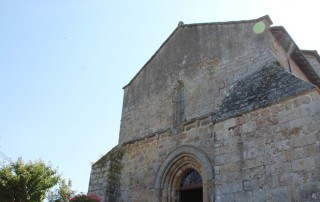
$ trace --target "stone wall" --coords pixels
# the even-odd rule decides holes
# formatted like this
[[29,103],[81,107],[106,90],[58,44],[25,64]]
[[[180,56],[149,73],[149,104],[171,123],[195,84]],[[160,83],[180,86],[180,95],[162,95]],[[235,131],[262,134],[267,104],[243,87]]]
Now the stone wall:
[[[166,180],[176,181],[180,179],[164,179],[168,176],[175,178],[175,174],[182,175],[173,171],[177,165],[171,162],[177,154],[197,170],[203,179],[203,201],[305,201],[320,200],[320,102],[319,89],[310,83],[299,68],[278,43],[268,29],[270,23],[266,17],[258,20],[239,22],[180,26],[176,30],[129,84],[124,89],[123,107],[119,143],[124,152],[118,160],[121,164],[117,190],[120,194],[115,201],[148,202],[176,199],[177,187],[164,185]],[[101,195],[104,201],[112,201],[107,197],[110,178],[110,160],[104,161],[100,159],[92,168],[89,189],[89,193]],[[185,89],[185,119],[180,123],[175,123],[176,95],[179,82],[183,82]],[[253,33],[253,27],[258,23],[264,22],[267,28],[261,33]],[[291,75],[288,65],[288,58],[291,65]],[[193,152],[200,152],[197,157]],[[177,163],[184,163],[183,159]]]
[[273,53],[269,47],[269,37],[272,37],[268,31],[268,22],[264,19],[266,26],[265,32],[256,35],[252,30],[257,21],[252,21],[237,23],[222,23],[202,25],[186,25],[178,27],[171,37],[164,44],[136,76],[124,89],[123,107],[119,140],[120,144],[144,137],[151,133],[168,129],[174,126],[174,95],[178,81],[183,81],[185,85],[185,98],[186,102],[185,113],[185,119],[188,121],[215,111],[224,98],[228,89],[233,82],[263,67],[267,62],[276,60]]
[[96,164],[92,165],[91,170],[90,178],[89,183],[88,193],[100,196],[102,200],[103,201],[107,201],[106,195],[107,185],[107,179],[108,181],[107,174],[108,170],[109,166],[108,167],[108,162],[104,162],[104,164],[103,165],[99,164]]
[[122,169],[122,160],[124,151],[122,147],[118,145],[111,150],[96,162],[92,166],[90,178],[89,185],[88,193],[94,194],[100,196],[102,201],[115,202],[117,201],[121,194],[120,189],[120,181]]
[[214,127],[214,137],[216,141],[214,145],[216,157],[214,161],[216,174],[215,180],[216,186],[216,201],[310,201],[316,199],[320,200],[320,166],[319,162],[320,154],[320,105],[319,94],[315,89],[312,93],[302,95],[275,105],[261,109],[255,110],[247,114],[218,123]]
[[[312,91],[270,106],[252,111],[230,119],[214,124],[212,116],[199,118],[184,125],[181,134],[173,135],[169,130],[159,134],[151,134],[149,137],[124,145],[125,154],[122,161],[124,165],[121,178],[121,197],[118,201],[146,202],[158,200],[155,187],[155,177],[160,166],[171,152],[183,145],[192,145],[204,151],[210,159],[215,172],[213,192],[208,192],[208,202],[213,195],[216,201],[309,201],[320,198],[320,97],[317,89]],[[94,168],[92,172],[97,172]]]
[[212,146],[214,140],[211,133],[212,127],[212,122],[210,121],[211,117],[203,117],[185,124],[180,134],[176,135],[173,134],[169,131],[159,134],[155,134],[142,140],[129,144],[125,145],[125,154],[123,160],[125,163],[121,182],[122,186],[122,201],[157,201],[155,185],[155,177],[161,164],[169,154],[169,153],[183,145],[193,145],[199,147],[203,150],[205,150],[210,159],[214,159],[214,149]]

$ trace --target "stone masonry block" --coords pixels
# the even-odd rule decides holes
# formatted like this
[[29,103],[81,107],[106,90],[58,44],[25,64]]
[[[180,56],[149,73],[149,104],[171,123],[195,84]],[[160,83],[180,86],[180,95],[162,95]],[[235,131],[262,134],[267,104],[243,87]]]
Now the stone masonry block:
[[227,129],[220,129],[222,130],[218,130],[214,132],[214,133],[216,140],[221,141],[219,140],[224,140],[228,138],[230,138],[230,133],[229,135],[230,131]]
[[243,185],[243,190],[245,191],[249,191],[253,190],[253,186],[251,181],[249,180],[244,180],[242,181]]
[[229,145],[225,145],[221,147],[219,147],[219,153],[222,154],[227,154],[232,152],[232,150],[230,146]]
[[265,117],[266,118],[270,116],[270,112],[269,108],[263,108],[265,109],[261,109],[259,112],[259,113],[261,117]]
[[265,195],[265,191],[262,189],[257,189],[259,190],[254,190],[253,193],[253,201],[256,202],[261,201],[265,201],[266,196]]
[[215,175],[219,175],[220,173],[220,166],[216,166],[214,167]]
[[226,183],[219,186],[216,186],[216,192],[218,195],[232,193],[242,191],[242,182],[234,182],[232,183]]
[[300,128],[309,124],[312,123],[313,119],[313,117],[311,116],[302,116],[302,117],[289,121],[289,128],[291,129],[296,128]]
[[255,121],[250,121],[248,122],[243,124],[241,128],[242,133],[246,133],[254,131],[256,129],[256,125]]
[[227,181],[227,175],[221,175],[219,174],[215,176],[215,181],[216,185],[220,185],[218,187],[222,184],[223,184],[227,183],[228,179]]
[[287,111],[279,112],[279,123],[283,123],[286,122],[291,121],[293,120],[301,117],[301,112],[298,110],[291,110]]
[[255,158],[246,160],[243,160],[242,164],[244,169],[250,168],[257,167],[264,165],[268,162],[268,160],[264,154],[263,156],[259,156]]
[[220,123],[216,123],[214,126],[214,130],[219,130],[224,128],[224,122],[218,122]]
[[188,137],[189,138],[193,138],[197,136],[198,135],[198,131],[194,129],[190,130],[186,132]]
[[319,110],[319,106],[318,108],[317,104],[313,103],[308,105],[303,105],[298,108],[301,110],[301,115],[304,116],[312,116],[316,114],[316,112],[320,111]]
[[307,156],[314,157],[318,154],[319,154],[317,150],[317,146],[318,148],[319,146],[315,144],[312,144],[304,147],[305,155]]
[[281,187],[274,188],[272,189],[266,190],[266,200],[269,201],[286,202],[291,202],[290,197],[288,189],[289,188],[285,186],[281,186]]
[[308,145],[315,144],[317,141],[317,132],[314,132],[306,135],[307,143]]
[[303,135],[302,135],[298,137],[294,137],[293,140],[294,147],[297,148],[305,146],[309,144],[307,138]]
[[305,157],[305,153],[303,148],[302,147],[298,148],[292,149],[291,154],[291,159],[294,160],[300,159],[304,157]]
[[235,163],[230,163],[220,166],[220,172],[223,173],[231,173],[236,171],[237,169],[237,164]]
[[311,157],[305,157],[307,158],[297,159],[299,160],[294,160],[292,163],[292,167],[293,171],[297,171],[304,170],[309,171],[313,169],[315,169],[315,162],[313,158]]
[[266,152],[267,154],[280,152],[281,151],[286,150],[290,148],[290,140],[288,139],[284,139],[286,140],[283,140],[271,143],[266,146]]
[[230,183],[237,181],[241,181],[243,177],[247,177],[247,176],[239,171],[235,171],[237,172],[227,173],[227,182]]
[[237,119],[235,118],[230,118],[232,119],[228,119],[222,123],[224,123],[224,128],[226,129],[230,129],[232,127],[236,126],[237,122]]
[[225,164],[225,155],[220,155],[216,156],[215,160],[215,164],[218,166],[224,164]]
[[225,194],[216,196],[215,201],[218,202],[234,202],[236,201],[234,197],[234,196],[233,192],[232,194]]
[[266,120],[264,119],[266,118],[260,118],[255,120],[256,124],[256,128],[259,129],[265,127],[267,124]]
[[304,186],[299,186],[296,188],[296,192],[298,200],[299,201],[319,201],[320,197],[320,187],[319,183],[310,182],[303,185]]
[[308,96],[304,96],[300,97],[292,101],[292,106],[295,107],[296,107],[307,104],[311,102],[311,98]]
[[253,202],[253,196],[252,191],[241,191],[243,192],[239,192],[235,193],[235,198],[237,202]]
[[256,157],[264,154],[264,147],[262,146],[257,148],[253,147],[249,148],[243,150],[243,157],[244,159],[248,159],[255,158]]

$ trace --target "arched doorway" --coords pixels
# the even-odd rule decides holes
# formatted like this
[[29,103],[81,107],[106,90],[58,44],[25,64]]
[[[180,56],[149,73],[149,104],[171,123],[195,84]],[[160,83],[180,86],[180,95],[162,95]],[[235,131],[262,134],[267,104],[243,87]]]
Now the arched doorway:
[[[156,196],[159,202],[189,202],[192,194],[197,199],[191,201],[202,202],[207,202],[211,201],[214,196],[214,178],[213,180],[214,175],[213,168],[207,155],[201,150],[195,147],[191,146],[181,146],[169,154],[159,168],[155,180]],[[188,181],[191,182],[190,186],[183,185],[183,183],[188,184]]]
[[203,193],[202,178],[200,174],[195,170],[194,169],[190,169],[184,176],[181,181],[179,189],[179,202],[194,202],[203,201]]

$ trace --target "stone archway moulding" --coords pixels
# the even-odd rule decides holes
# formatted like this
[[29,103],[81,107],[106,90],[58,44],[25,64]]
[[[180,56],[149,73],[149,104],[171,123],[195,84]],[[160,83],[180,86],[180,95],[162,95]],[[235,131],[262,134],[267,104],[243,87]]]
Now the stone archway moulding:
[[179,160],[181,156],[189,156],[196,160],[200,165],[202,168],[202,170],[206,180],[212,180],[214,177],[214,171],[210,161],[208,157],[205,152],[200,149],[193,146],[185,145],[174,150],[168,155],[164,161],[160,166],[157,172],[155,180],[155,188],[158,192],[159,200],[161,200],[160,197],[161,190],[163,190],[165,185],[165,181],[168,173],[177,160],[178,158]]

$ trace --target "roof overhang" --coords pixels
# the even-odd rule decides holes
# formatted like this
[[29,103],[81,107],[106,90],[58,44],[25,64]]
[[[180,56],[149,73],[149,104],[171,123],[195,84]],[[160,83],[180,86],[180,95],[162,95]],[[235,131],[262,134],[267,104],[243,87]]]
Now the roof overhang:
[[[277,26],[275,27],[271,27],[270,30],[273,35],[275,38],[284,49],[284,50],[288,52],[292,52],[290,54],[292,58],[297,64],[311,83],[315,85],[319,88],[320,88],[320,78],[315,71],[303,53],[303,51],[299,49],[299,48],[285,29],[285,28],[281,26]],[[320,59],[320,57],[317,58]]]
[[320,56],[316,50],[300,50],[305,54],[309,54],[315,57],[320,64]]

